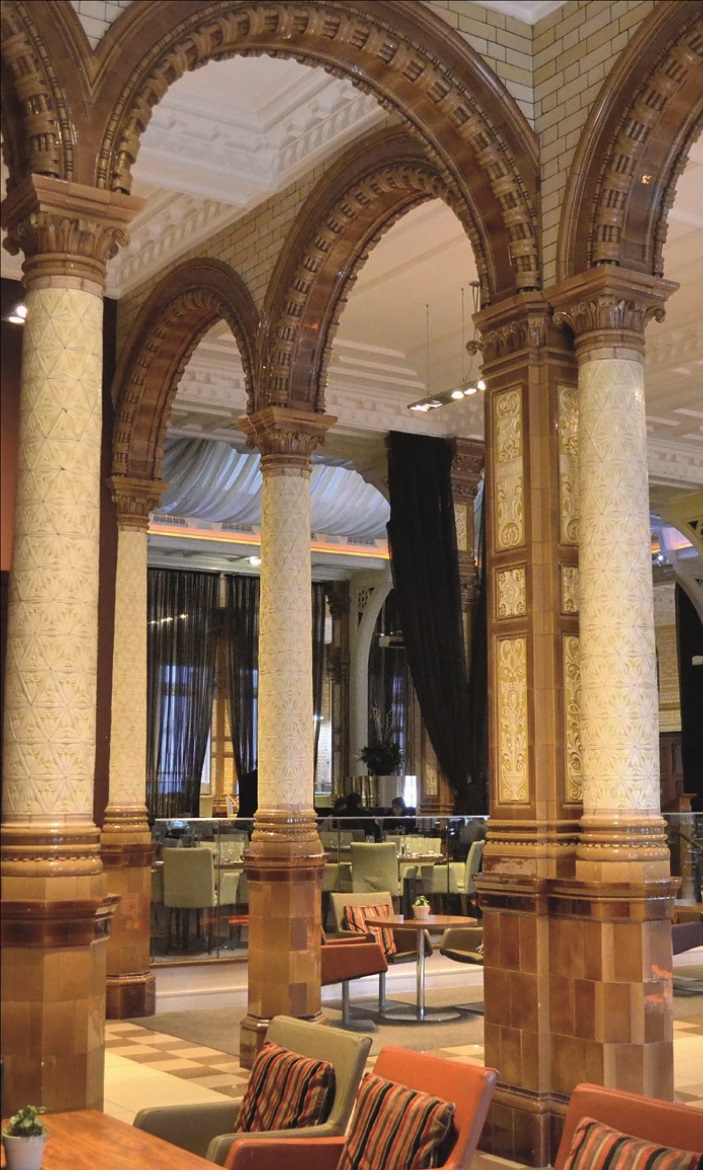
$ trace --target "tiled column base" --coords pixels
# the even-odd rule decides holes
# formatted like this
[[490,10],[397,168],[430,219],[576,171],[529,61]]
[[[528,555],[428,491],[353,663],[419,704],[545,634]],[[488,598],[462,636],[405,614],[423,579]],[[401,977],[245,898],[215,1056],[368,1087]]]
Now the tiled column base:
[[252,842],[245,856],[245,866],[249,884],[249,953],[248,1012],[241,1025],[240,1044],[240,1065],[250,1068],[272,1017],[280,1013],[315,1021],[321,1020],[320,953],[322,927],[320,888],[324,860],[313,814],[297,816],[279,811],[259,810]]
[[119,898],[107,951],[107,979],[106,1014],[108,1019],[120,1019],[151,1015],[155,1010],[155,977],[150,970],[151,869],[154,853],[151,837],[145,822],[142,830],[137,822],[131,829],[124,818],[119,826],[111,829],[109,819],[101,837],[101,855],[107,879],[108,893]]
[[500,1079],[481,1145],[491,1153],[533,1166],[548,1164],[555,1156],[566,1104],[575,1085],[585,1080],[670,1099],[673,1093],[671,914],[676,884],[669,879],[635,884],[492,876],[483,878],[482,895],[485,953],[485,1062],[500,1070]]
[[106,952],[114,900],[106,895],[106,886],[97,851],[97,829],[64,833],[50,844],[48,838],[33,840],[27,831],[3,829],[3,893],[1,937],[2,1039],[4,1065],[4,1111],[7,1116],[29,1101],[39,1101],[50,1111],[103,1107]]

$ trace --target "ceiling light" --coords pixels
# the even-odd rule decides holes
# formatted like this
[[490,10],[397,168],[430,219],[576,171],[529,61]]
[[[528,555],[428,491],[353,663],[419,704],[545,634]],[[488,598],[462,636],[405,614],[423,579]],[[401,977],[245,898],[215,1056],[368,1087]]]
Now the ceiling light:
[[[473,372],[474,359],[483,346],[477,335],[475,323],[472,340],[465,343],[464,288],[461,292],[462,302],[462,320],[461,343],[462,365],[467,351],[470,355],[469,369],[468,373],[462,372],[462,378],[458,386],[446,391],[426,397],[410,404],[407,409],[424,413],[486,390],[486,383],[480,375],[480,368]],[[430,380],[429,303],[426,307],[426,336],[427,360],[426,382],[429,387]],[[479,295],[480,285],[478,281],[471,281],[473,305],[473,314],[477,313],[479,306]]]
[[27,315],[27,309],[25,304],[21,303],[16,305],[7,318],[8,322],[15,324],[24,325]]
[[259,566],[261,563],[261,558],[257,556],[250,556],[249,559],[249,563],[253,566]]

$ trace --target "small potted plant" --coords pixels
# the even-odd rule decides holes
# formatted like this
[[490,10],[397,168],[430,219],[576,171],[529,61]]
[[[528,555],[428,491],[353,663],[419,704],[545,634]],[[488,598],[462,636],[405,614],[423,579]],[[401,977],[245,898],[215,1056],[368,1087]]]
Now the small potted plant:
[[26,1105],[10,1118],[2,1132],[2,1140],[5,1150],[7,1170],[41,1170],[44,1148],[48,1134],[48,1129],[40,1117],[45,1111],[43,1106]]
[[420,895],[415,900],[413,904],[413,909],[414,917],[420,919],[425,919],[430,915],[431,907],[428,899],[425,895]]

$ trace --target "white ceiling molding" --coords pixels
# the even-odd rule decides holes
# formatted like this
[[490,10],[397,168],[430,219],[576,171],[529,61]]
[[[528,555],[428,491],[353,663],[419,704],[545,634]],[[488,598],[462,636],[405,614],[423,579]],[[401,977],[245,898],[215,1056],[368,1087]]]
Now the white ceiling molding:
[[546,16],[559,9],[566,3],[575,3],[575,0],[469,0],[469,3],[498,12],[504,15],[531,25],[535,24]]

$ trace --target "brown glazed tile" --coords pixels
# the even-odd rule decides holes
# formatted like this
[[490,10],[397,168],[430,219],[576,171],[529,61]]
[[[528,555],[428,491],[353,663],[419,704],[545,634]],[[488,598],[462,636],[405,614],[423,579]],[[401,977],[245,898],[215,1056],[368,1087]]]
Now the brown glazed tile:
[[491,971],[491,977],[484,982],[484,1007],[485,1017],[487,1021],[500,1023],[511,1018],[510,1017],[511,973],[499,970]]
[[594,982],[589,980],[575,980],[574,985],[574,1034],[585,1039],[594,1037],[595,1033],[596,1007],[596,986]]
[[549,1019],[551,1031],[560,1035],[571,1036],[576,1035],[575,1020],[575,1010],[574,981],[566,977],[558,976],[551,976],[549,982]]
[[520,970],[520,916],[516,914],[507,914],[502,916],[500,944],[500,963],[503,968],[509,970]]
[[538,969],[537,950],[537,937],[538,923],[535,917],[520,916],[519,924],[520,971],[525,972],[536,973]]
[[642,944],[642,928],[639,923],[618,925],[616,933],[616,944],[613,949],[613,974],[615,979],[632,982],[641,980],[643,975]]
[[522,1057],[522,1036],[518,1029],[503,1027],[501,1031],[501,1041],[502,1063],[500,1071],[502,1080],[512,1085],[521,1085]]
[[538,984],[537,977],[533,975],[516,972],[511,978],[510,1005],[510,1022],[512,1026],[521,1029],[526,1029],[532,1032],[537,1032],[539,1024],[539,1015],[537,997]]
[[600,1022],[600,1036],[605,1043],[617,1043],[628,1044],[632,1042],[631,1008],[631,989],[629,984],[605,983],[602,987],[602,1012]]

